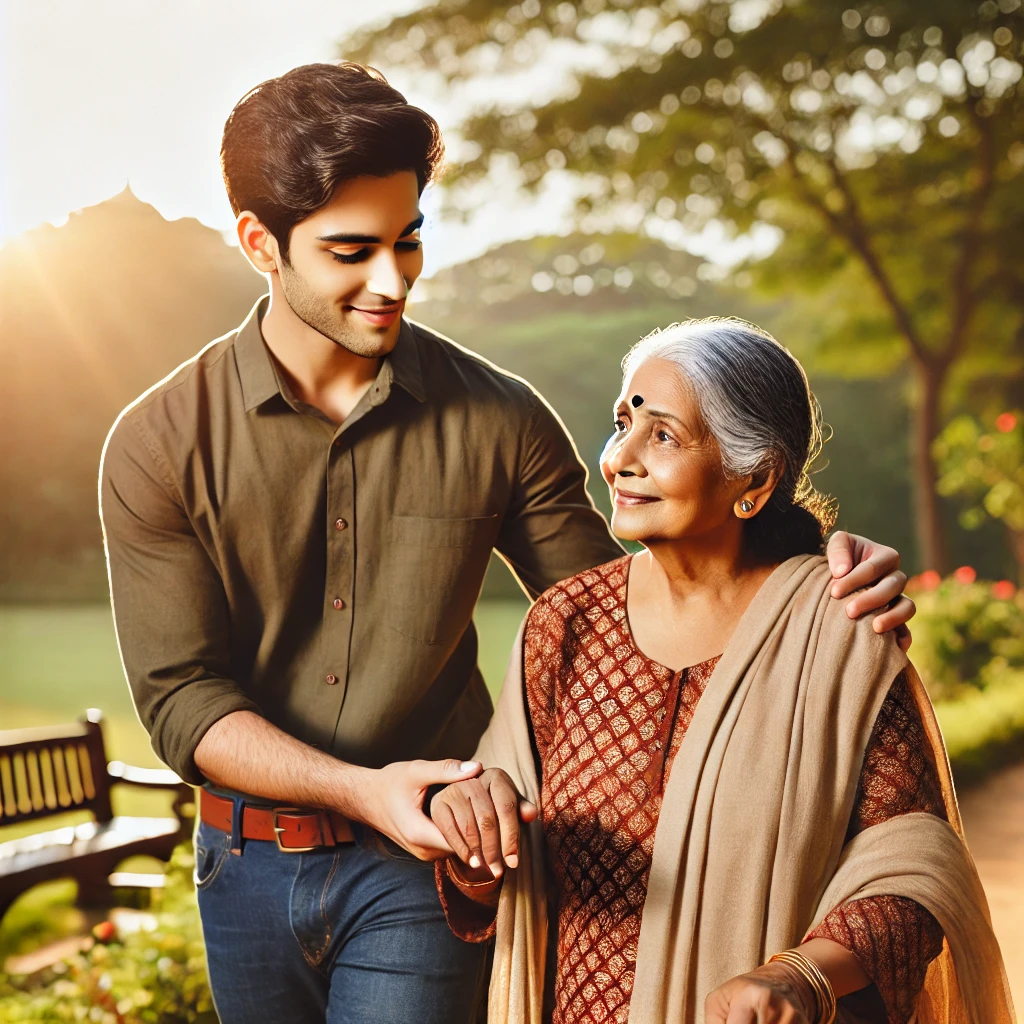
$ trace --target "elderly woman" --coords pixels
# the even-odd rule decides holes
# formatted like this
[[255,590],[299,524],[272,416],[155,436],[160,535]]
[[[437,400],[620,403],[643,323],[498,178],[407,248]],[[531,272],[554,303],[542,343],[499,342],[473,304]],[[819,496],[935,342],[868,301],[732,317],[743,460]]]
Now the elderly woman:
[[522,1024],[822,1022],[1012,1022],[1004,972],[977,877],[963,840],[941,739],[919,679],[892,637],[850,620],[828,597],[830,574],[820,552],[835,513],[806,475],[820,442],[816,406],[799,363],[766,332],[738,320],[712,320],[676,325],[647,337],[630,352],[601,469],[612,494],[614,533],[644,549],[556,584],[532,606],[520,631],[497,712],[477,755],[487,770],[434,796],[430,812],[456,854],[437,866],[438,885],[451,928],[468,942],[497,937],[489,1004],[489,1021]]

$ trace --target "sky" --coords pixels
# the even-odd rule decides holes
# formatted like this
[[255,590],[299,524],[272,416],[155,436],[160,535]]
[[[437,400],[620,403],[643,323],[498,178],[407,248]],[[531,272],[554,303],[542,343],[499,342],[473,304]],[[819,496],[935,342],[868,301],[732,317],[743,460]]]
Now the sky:
[[[72,211],[97,203],[131,185],[133,192],[170,220],[188,215],[229,234],[234,222],[220,179],[218,156],[221,129],[234,103],[255,84],[305,62],[338,59],[337,41],[364,20],[369,9],[376,20],[418,6],[418,0],[288,0],[0,0],[0,243],[46,221],[60,225]],[[425,196],[425,274],[472,257],[501,242],[567,226],[565,196],[555,189],[536,200],[485,199],[468,222],[439,222],[436,197]],[[399,74],[394,80],[410,101],[426,107],[449,133],[459,117],[456,106]]]

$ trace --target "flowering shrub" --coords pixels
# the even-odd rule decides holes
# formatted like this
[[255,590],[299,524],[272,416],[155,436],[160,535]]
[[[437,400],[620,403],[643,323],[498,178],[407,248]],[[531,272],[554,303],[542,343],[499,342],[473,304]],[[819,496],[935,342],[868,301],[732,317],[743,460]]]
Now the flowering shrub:
[[969,529],[977,528],[988,517],[1002,521],[1007,528],[1015,555],[1024,573],[1024,416],[1019,412],[1003,412],[987,427],[970,416],[961,416],[950,422],[935,442],[933,451],[941,475],[936,486],[941,494],[966,498],[969,503],[960,516],[962,525]]
[[974,569],[964,566],[943,581],[936,572],[927,572],[911,579],[906,590],[918,605],[918,613],[912,623],[914,642],[911,655],[934,700],[944,700],[964,696],[969,688],[984,688],[1010,670],[1024,668],[1024,596],[1010,580],[994,583],[978,581]]
[[[217,1020],[207,984],[203,944],[191,876],[192,856],[190,843],[180,845],[169,866],[155,931],[140,931],[107,944],[98,941],[85,951],[29,978],[0,974],[0,1019],[6,1023],[80,1021],[109,1024],[216,1024]],[[112,930],[98,930],[100,935],[109,935]]]

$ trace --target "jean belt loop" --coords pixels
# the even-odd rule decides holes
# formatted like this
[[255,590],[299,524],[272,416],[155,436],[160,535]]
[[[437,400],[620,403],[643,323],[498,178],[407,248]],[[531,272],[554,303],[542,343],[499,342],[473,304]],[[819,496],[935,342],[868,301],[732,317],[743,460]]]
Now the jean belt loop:
[[245,803],[241,796],[232,796],[232,817],[230,841],[230,852],[235,855],[242,856],[244,841],[243,834],[243,819]]

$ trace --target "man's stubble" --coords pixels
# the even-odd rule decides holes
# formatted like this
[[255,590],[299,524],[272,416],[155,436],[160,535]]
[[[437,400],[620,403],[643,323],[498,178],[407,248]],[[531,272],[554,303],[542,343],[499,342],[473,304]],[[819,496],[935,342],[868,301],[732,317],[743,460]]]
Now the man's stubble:
[[344,323],[341,315],[327,298],[313,290],[305,279],[286,263],[279,268],[279,278],[285,299],[293,313],[308,326],[341,347],[363,358],[378,358],[390,352],[393,346],[386,343],[390,340],[385,333],[369,335],[353,330]]

